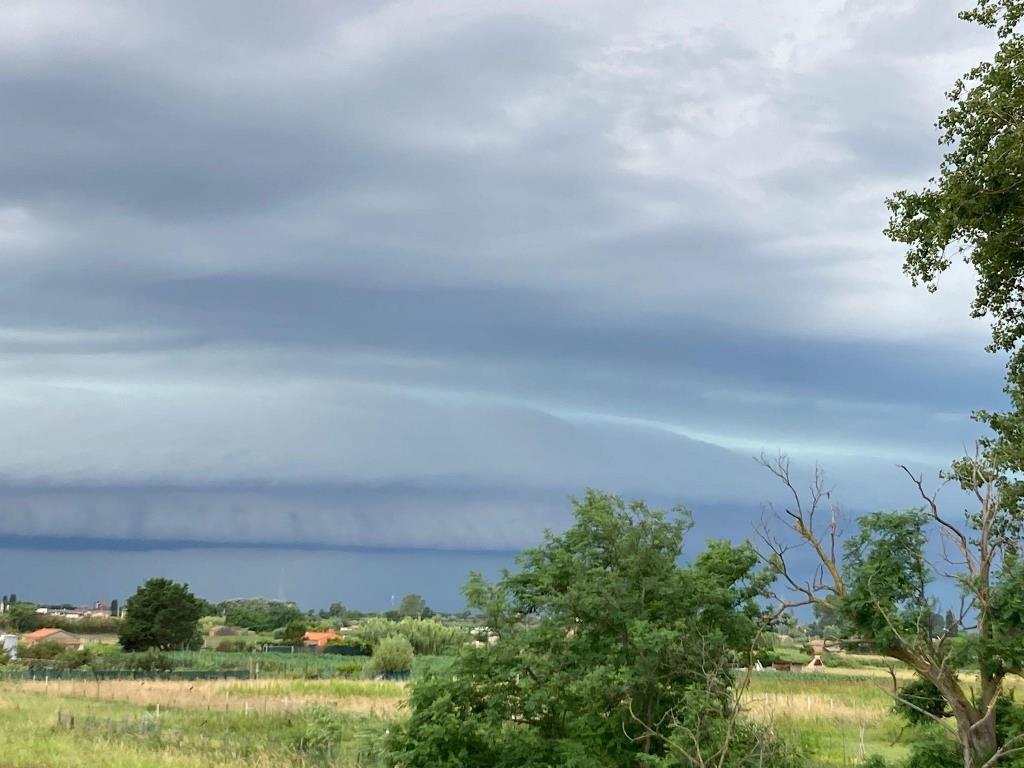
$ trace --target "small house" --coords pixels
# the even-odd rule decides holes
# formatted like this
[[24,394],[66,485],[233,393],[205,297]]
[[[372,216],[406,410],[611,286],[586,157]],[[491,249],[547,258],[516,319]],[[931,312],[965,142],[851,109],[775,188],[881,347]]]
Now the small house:
[[319,649],[324,649],[331,640],[341,640],[343,636],[332,630],[326,631],[307,631],[304,636],[303,641],[305,645],[315,646]]
[[22,640],[27,647],[40,642],[55,642],[63,645],[66,649],[79,650],[83,647],[83,641],[78,637],[62,629],[56,628],[42,628],[21,636]]

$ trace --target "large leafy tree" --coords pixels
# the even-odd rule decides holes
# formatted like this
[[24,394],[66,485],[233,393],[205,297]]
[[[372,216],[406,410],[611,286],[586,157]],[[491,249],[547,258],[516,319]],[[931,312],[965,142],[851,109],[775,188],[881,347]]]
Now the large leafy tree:
[[304,620],[304,615],[293,602],[269,600],[262,598],[245,598],[226,601],[219,604],[218,608],[228,625],[239,626],[259,632],[266,632],[285,627],[292,622]]
[[466,586],[467,599],[499,641],[465,646],[449,669],[413,685],[411,718],[394,734],[391,744],[397,764],[407,768],[457,766],[461,768],[552,766],[779,766],[788,758],[768,734],[738,720],[731,666],[748,661],[762,622],[755,600],[764,587],[752,548],[713,541],[688,567],[679,564],[687,514],[654,512],[639,501],[626,506],[619,498],[592,491],[575,503],[575,524],[562,535],[548,534],[543,545],[526,551],[518,558],[519,570],[491,585],[475,575]]
[[[913,478],[924,500],[924,515],[912,512],[865,518],[858,536],[848,542],[842,564],[836,550],[838,535],[835,515],[819,514],[829,504],[820,482],[812,483],[810,499],[802,505],[799,497],[780,519],[813,551],[820,565],[812,579],[797,578],[787,563],[787,544],[766,534],[767,554],[797,601],[838,609],[851,630],[861,634],[884,652],[907,663],[940,694],[953,715],[966,766],[991,765],[1023,745],[1000,743],[998,721],[1004,676],[1021,670],[1022,568],[1018,556],[1024,493],[1024,237],[1024,0],[980,0],[960,17],[994,31],[998,45],[995,54],[959,78],[947,94],[949,105],[936,122],[946,151],[937,173],[922,190],[896,192],[887,202],[892,216],[885,234],[907,247],[904,269],[914,282],[936,291],[940,277],[959,256],[978,275],[972,314],[992,320],[991,350],[1008,354],[1006,388],[1011,404],[1007,412],[977,414],[993,430],[976,455],[957,463],[947,477],[975,497],[976,506],[967,516],[940,514],[936,496],[925,492],[920,478]],[[964,597],[961,612],[938,629],[925,587],[929,576],[954,580]],[[942,534],[945,556],[943,565],[929,574],[922,556],[928,526]],[[977,664],[980,676],[977,687],[958,680],[957,669],[965,663]],[[967,660],[957,651],[953,636],[967,629]],[[785,461],[768,465],[793,490]]]
[[126,651],[139,651],[152,649],[169,650],[186,648],[198,638],[198,622],[202,612],[199,601],[189,590],[187,584],[179,584],[165,578],[154,578],[146,581],[126,603],[126,616],[122,620],[119,636],[120,643]]
[[940,277],[958,256],[976,271],[977,281],[972,314],[990,319],[992,326],[991,350],[1008,354],[1006,389],[1012,407],[1005,413],[978,413],[993,430],[995,437],[983,443],[988,461],[1004,475],[1000,481],[1001,505],[1018,509],[1024,500],[1024,485],[1013,475],[1024,471],[1024,28],[1024,0],[980,0],[974,9],[962,13],[960,17],[994,30],[999,46],[992,60],[980,63],[957,81],[947,95],[950,103],[937,122],[946,151],[936,176],[920,191],[898,191],[886,201],[892,215],[886,233],[892,239],[907,246],[903,269],[915,283],[937,291]]
[[39,626],[38,617],[36,613],[36,606],[31,603],[14,602],[8,609],[5,616],[3,617],[10,628],[19,632],[28,632],[34,630]]

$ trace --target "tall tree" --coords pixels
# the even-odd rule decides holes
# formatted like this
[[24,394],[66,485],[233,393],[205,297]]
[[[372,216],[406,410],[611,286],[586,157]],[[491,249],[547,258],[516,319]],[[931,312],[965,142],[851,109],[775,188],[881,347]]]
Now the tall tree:
[[1003,413],[978,412],[977,416],[991,427],[996,437],[983,443],[988,461],[1003,474],[998,481],[1002,505],[1017,510],[1024,504],[1024,482],[1011,476],[1024,470],[1024,29],[1024,0],[979,0],[975,8],[959,15],[994,31],[999,45],[992,60],[980,63],[957,81],[947,95],[950,106],[939,116],[940,142],[948,148],[936,174],[922,191],[898,191],[886,201],[892,215],[885,234],[907,247],[903,269],[915,283],[936,291],[939,279],[957,255],[975,270],[977,279],[972,315],[991,319],[992,330],[991,350],[1009,354],[1005,389],[1010,397],[1010,409]]
[[652,511],[639,501],[628,506],[616,497],[591,491],[575,505],[575,524],[562,535],[548,534],[544,544],[518,557],[519,570],[490,585],[475,575],[466,586],[467,599],[499,640],[463,647],[451,668],[413,684],[411,717],[391,738],[397,764],[410,768],[445,766],[465,768],[597,767],[712,765],[724,767],[784,765],[785,757],[777,742],[750,723],[738,721],[731,666],[747,662],[762,621],[755,599],[765,584],[755,571],[756,555],[750,547],[714,542],[688,566],[678,565],[688,516]]
[[5,617],[8,624],[12,629],[18,632],[27,632],[38,628],[39,624],[36,612],[36,607],[33,603],[13,602],[6,612]]
[[419,618],[423,618],[430,610],[425,600],[420,594],[407,594],[402,598],[398,608],[398,613],[400,617]]
[[[937,492],[928,492],[922,479],[907,472],[922,497],[923,508],[901,512],[876,513],[860,517],[856,534],[844,538],[839,511],[819,469],[806,493],[800,493],[786,457],[760,460],[785,486],[792,502],[760,528],[763,558],[774,568],[782,589],[776,595],[782,610],[809,605],[836,615],[848,639],[872,645],[878,652],[904,663],[938,691],[956,722],[955,734],[967,768],[990,766],[1024,749],[1024,735],[1000,741],[997,723],[1006,675],[1024,672],[1024,563],[1016,555],[1017,536],[1000,501],[995,474],[981,455],[956,462],[946,478],[972,495],[978,507],[963,519],[941,512]],[[934,579],[942,579],[962,594],[959,610],[940,627],[928,584]],[[942,556],[933,569],[926,560],[926,544],[932,531],[942,539]],[[794,549],[801,546],[812,551],[816,565],[810,573],[797,571]],[[965,666],[977,666],[978,680],[958,675]],[[963,629],[970,630],[968,643],[952,641]]]
[[146,581],[126,603],[126,614],[121,624],[119,635],[119,642],[126,651],[138,651],[156,648],[161,650],[184,649],[198,639],[198,622],[202,612],[198,600],[189,590],[187,584],[179,584],[165,578],[154,578]]
[[[979,454],[956,464],[949,476],[974,495],[978,506],[965,519],[940,515],[935,496],[925,492],[920,478],[914,478],[923,498],[928,522],[940,530],[955,563],[946,573],[960,582],[966,607],[934,642],[902,625],[891,646],[892,655],[899,654],[943,695],[954,715],[967,766],[991,764],[1008,748],[997,745],[996,720],[1003,677],[1021,669],[1020,621],[1024,611],[1011,590],[1024,585],[1018,554],[1024,508],[1024,295],[1024,31],[1024,0],[980,0],[960,17],[994,31],[998,48],[990,61],[983,61],[958,80],[947,94],[949,105],[937,120],[945,153],[937,173],[923,190],[896,192],[887,202],[891,215],[886,235],[907,247],[903,269],[915,283],[937,291],[939,278],[958,256],[978,275],[972,315],[991,319],[992,327],[990,350],[1008,353],[1006,385],[1011,407],[1004,413],[979,412],[977,416],[991,427],[993,436],[982,441]],[[963,628],[965,615],[972,616],[971,644],[980,670],[980,688],[974,695],[957,683],[949,636]],[[913,549],[910,531],[915,521],[904,517],[901,543]],[[879,599],[874,604],[880,616],[891,617],[896,606]],[[840,599],[850,585],[834,580],[827,586]],[[791,526],[804,541],[814,542],[816,535]],[[899,578],[909,579],[912,574],[904,568]]]

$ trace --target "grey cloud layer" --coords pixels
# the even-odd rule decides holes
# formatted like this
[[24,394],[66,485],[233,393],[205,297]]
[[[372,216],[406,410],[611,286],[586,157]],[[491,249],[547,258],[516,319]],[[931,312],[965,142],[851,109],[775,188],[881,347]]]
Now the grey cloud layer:
[[920,2],[717,7],[548,3],[310,4],[299,10],[247,4],[5,4],[0,13],[0,265],[0,410],[9,438],[0,455],[2,534],[188,539],[304,541],[326,528],[336,544],[515,547],[564,518],[564,497],[588,484],[752,515],[770,489],[747,458],[762,446],[833,464],[857,507],[903,497],[891,462],[904,457],[928,468],[941,463],[977,433],[967,414],[999,403],[999,362],[983,355],[984,325],[965,318],[970,285],[962,274],[938,298],[912,291],[899,272],[898,253],[880,237],[886,192],[926,176],[937,157],[930,125],[945,86],[990,44],[956,19],[953,4]]

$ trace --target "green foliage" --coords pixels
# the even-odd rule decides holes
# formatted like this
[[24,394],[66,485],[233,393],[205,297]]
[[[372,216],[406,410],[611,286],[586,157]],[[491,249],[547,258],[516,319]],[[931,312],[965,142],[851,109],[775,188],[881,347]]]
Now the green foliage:
[[451,651],[469,639],[468,632],[462,627],[446,625],[435,619],[418,619],[406,618],[397,622],[379,617],[372,617],[362,621],[353,633],[356,638],[371,647],[375,647],[382,639],[396,634],[405,637],[412,645],[416,654],[439,655]]
[[405,618],[424,618],[432,613],[423,597],[418,594],[406,594],[401,601],[398,610],[398,616]]
[[46,640],[34,643],[30,645],[26,644],[21,644],[19,648],[19,658],[25,658],[42,659],[46,660],[55,659],[65,652],[65,646],[59,642]]
[[980,1],[976,10],[964,16],[993,25],[993,8],[1016,9],[1011,16],[1003,16],[1010,21],[993,61],[979,64],[957,81],[947,95],[951,104],[937,119],[942,142],[949,147],[935,179],[921,192],[898,191],[887,201],[892,215],[886,235],[908,247],[904,269],[913,280],[935,290],[938,276],[951,265],[947,250],[952,246],[979,275],[973,313],[993,318],[993,343],[1002,349],[1012,350],[1022,337],[1022,298],[1016,288],[1023,266],[1019,259],[1019,229],[1024,212],[1024,191],[1018,181],[1024,170],[1024,158],[1019,151],[1024,130],[1018,117],[1024,104],[1024,50],[1020,33],[1014,29],[1021,5],[1020,0]]
[[921,677],[915,677],[908,682],[901,686],[899,690],[899,697],[892,710],[912,725],[930,724],[936,718],[949,717],[948,704],[934,683]]
[[987,664],[993,670],[1024,670],[1024,561],[1011,557],[1002,569],[999,582],[993,585],[990,608],[991,624],[994,629],[992,636],[979,649],[978,656],[981,662]]
[[217,613],[224,616],[225,624],[243,627],[258,632],[270,632],[275,629],[286,627],[290,622],[303,620],[304,616],[294,603],[268,600],[261,598],[251,598],[226,601],[216,607]]
[[326,756],[338,748],[347,733],[346,722],[336,710],[324,704],[311,704],[301,711],[301,729],[294,739],[294,746],[302,752],[321,757]]
[[901,512],[882,512],[865,515],[858,519],[859,531],[845,543],[843,564],[847,593],[842,603],[843,617],[850,623],[853,636],[871,638],[880,652],[889,653],[902,647],[908,638],[930,637],[932,605],[926,593],[929,574],[924,555],[926,515],[917,509]]
[[118,619],[105,617],[83,617],[79,619],[69,619],[64,617],[47,615],[38,619],[37,624],[49,627],[60,628],[77,635],[96,634],[119,634],[122,622]]
[[372,647],[385,637],[393,635],[397,633],[397,622],[392,621],[381,617],[370,617],[361,621],[355,629],[353,635],[370,646]]
[[30,645],[20,644],[18,650],[19,661],[31,667],[41,667],[67,669],[76,669],[84,666],[91,661],[91,653],[87,650],[79,650],[67,647],[57,641],[40,641]]
[[914,742],[909,758],[903,763],[903,768],[963,768],[964,762],[960,747],[952,738],[949,733],[936,726],[927,730],[922,738]]
[[181,649],[198,643],[198,623],[201,613],[200,606],[186,584],[179,584],[164,578],[154,578],[146,581],[127,602],[125,618],[121,620],[119,639],[123,648],[128,651],[141,651],[153,648],[162,650]]
[[335,602],[330,604],[327,610],[321,610],[319,614],[322,619],[330,619],[335,624],[343,624],[347,622],[350,614],[350,612],[345,605],[339,602]]
[[333,647],[350,648],[354,652],[358,651],[361,655],[371,655],[373,650],[372,645],[358,637],[349,635],[344,635],[338,638],[329,640],[326,646]]
[[174,666],[171,657],[155,648],[151,648],[142,653],[136,653],[125,656],[124,663],[126,669],[133,671],[152,673],[157,672],[167,672],[172,670]]
[[395,635],[381,639],[374,649],[370,667],[372,672],[378,674],[393,674],[406,673],[411,670],[414,656],[413,648],[408,639],[401,635]]
[[302,645],[305,634],[307,630],[305,621],[300,620],[296,620],[289,623],[284,629],[281,638],[286,645]]
[[4,622],[9,628],[16,632],[29,632],[39,628],[39,623],[35,611],[36,607],[33,603],[16,602],[3,615]]
[[[715,542],[687,568],[677,564],[690,518],[680,509],[671,514],[648,509],[641,501],[626,505],[618,498],[592,491],[575,503],[575,524],[562,535],[547,534],[545,544],[518,557],[519,571],[491,585],[474,576],[465,589],[469,605],[485,614],[488,625],[501,636],[495,646],[463,646],[449,666],[429,673],[412,687],[410,720],[392,733],[390,742],[397,764],[410,768],[433,766],[476,767],[688,765],[683,734],[696,728],[688,713],[700,713],[698,740],[707,754],[715,751],[732,704],[731,664],[746,659],[756,637],[759,614],[755,601],[765,583],[755,572],[756,554],[748,547]],[[759,738],[741,727],[743,738]]]
[[243,653],[253,651],[253,642],[239,638],[233,638],[229,637],[222,640],[216,645],[216,651],[223,653]]
[[[947,95],[950,104],[937,120],[942,143],[948,148],[936,174],[922,191],[898,191],[886,201],[892,215],[886,233],[892,240],[907,245],[904,270],[916,284],[923,283],[931,292],[937,289],[939,276],[951,266],[953,253],[974,268],[977,279],[972,315],[989,318],[993,327],[990,349],[1009,352],[1006,388],[1012,404],[1007,413],[978,413],[996,433],[996,439],[986,443],[988,458],[1000,469],[1013,474],[1024,469],[1024,291],[1024,264],[1020,236],[1024,223],[1024,187],[1019,183],[1024,171],[1024,120],[1024,34],[1019,27],[1024,5],[1020,0],[979,0],[974,9],[961,13],[961,17],[995,30],[1000,44],[992,60],[981,62],[956,81]],[[1019,477],[1002,481],[1005,505],[1017,512],[1018,527],[1024,501],[1024,486]]]

